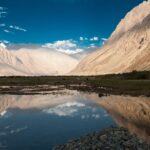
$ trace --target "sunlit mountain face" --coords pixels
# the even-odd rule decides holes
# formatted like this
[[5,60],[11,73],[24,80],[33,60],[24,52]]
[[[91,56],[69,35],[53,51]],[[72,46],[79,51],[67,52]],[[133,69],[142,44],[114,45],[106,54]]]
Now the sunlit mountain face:
[[150,59],[149,61],[150,53],[149,54],[150,45],[150,1],[143,1],[143,2],[132,9],[126,14],[118,24],[115,29],[107,40],[102,47],[90,54],[84,59],[80,63],[74,70],[71,74],[82,75],[91,75],[110,74],[114,74],[130,72],[135,71],[133,70],[140,71],[149,71],[150,69]]

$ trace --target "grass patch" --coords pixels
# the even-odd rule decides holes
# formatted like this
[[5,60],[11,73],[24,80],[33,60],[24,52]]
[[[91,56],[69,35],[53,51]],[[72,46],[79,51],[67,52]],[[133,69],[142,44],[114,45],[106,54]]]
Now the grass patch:
[[[89,91],[102,92],[116,94],[130,94],[134,95],[139,94],[150,95],[150,72],[148,71],[138,72],[134,71],[130,73],[120,74],[105,75],[95,76],[48,76],[28,77],[20,77],[16,76],[8,77],[0,77],[0,86],[27,86],[46,85],[64,85],[68,88],[71,88],[85,91]],[[74,85],[79,85],[77,86],[72,86]]]

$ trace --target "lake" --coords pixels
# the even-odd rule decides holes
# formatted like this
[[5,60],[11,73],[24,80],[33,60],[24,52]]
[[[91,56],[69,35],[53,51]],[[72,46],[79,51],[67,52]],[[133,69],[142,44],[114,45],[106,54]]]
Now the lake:
[[77,138],[86,134],[101,130],[108,127],[117,125],[122,126],[129,129],[133,133],[137,132],[137,134],[142,138],[148,140],[149,135],[150,119],[150,105],[149,98],[143,97],[117,96],[113,96],[99,97],[96,93],[91,94],[74,91],[62,90],[63,91],[54,92],[53,94],[41,95],[0,95],[0,150],[34,150],[32,149],[40,150],[50,150],[54,147],[58,145],[63,144],[69,140]]
[[107,112],[94,101],[90,98],[88,94],[83,94],[79,92],[73,91],[66,91],[64,92],[46,95],[1,95],[0,98],[0,150],[34,150],[32,149],[40,150],[48,150],[52,149],[56,145],[62,144],[73,138],[77,138],[85,134],[90,133],[94,131],[98,131],[115,124],[111,117],[107,113]]

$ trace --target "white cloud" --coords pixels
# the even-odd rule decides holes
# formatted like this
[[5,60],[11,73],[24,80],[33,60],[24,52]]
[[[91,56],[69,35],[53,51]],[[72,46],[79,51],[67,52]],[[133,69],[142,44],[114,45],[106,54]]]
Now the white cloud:
[[74,41],[70,40],[64,40],[60,41],[57,41],[53,43],[47,43],[42,46],[43,47],[47,48],[61,52],[69,54],[76,54],[84,51],[82,50],[84,49],[78,48],[78,47],[76,43]]
[[[51,43],[46,43],[43,45],[42,46],[42,47],[47,48],[49,48],[51,50],[57,51],[71,55],[75,55],[73,56],[77,57],[75,56],[80,57],[79,55],[82,54],[80,55],[84,55],[83,57],[91,50],[93,50],[97,48],[95,41],[93,41],[93,43],[89,42],[84,45],[85,46],[81,45],[83,46],[77,45],[81,43],[80,42],[78,43],[77,41],[71,40],[58,40],[58,41]],[[89,41],[90,39],[91,38],[84,37],[80,37],[79,39],[84,42],[85,41]],[[91,39],[95,40],[98,40],[98,37],[94,37]]]
[[10,31],[6,29],[5,28],[4,32],[9,33],[11,33],[11,31]]
[[5,11],[0,11],[0,15],[7,14],[7,12]]
[[91,45],[90,43],[90,48],[96,48],[96,45],[92,43]]
[[90,38],[90,41],[98,41],[99,39],[99,37],[94,37]]
[[6,13],[7,12],[0,12],[0,18],[5,18],[6,16],[5,17]]
[[89,39],[86,37],[80,37],[80,41],[85,41],[83,40],[87,41]]
[[1,40],[3,41],[0,41],[1,42],[5,44],[9,44],[10,42],[6,40]]
[[100,38],[95,36],[90,38],[84,37],[80,37],[80,41],[89,41],[87,40],[92,41],[98,41],[99,39]]
[[65,49],[59,49],[60,52],[70,54],[76,54],[84,51],[82,50],[84,49],[78,49],[72,50],[68,49],[64,50]]
[[21,31],[26,32],[27,30],[18,26],[16,26],[10,25],[9,28]]
[[5,8],[0,6],[0,11],[1,11],[5,10]]
[[5,27],[7,25],[3,23],[1,25],[0,23],[0,27]]
[[0,18],[2,18],[7,17],[4,15],[9,14],[4,10],[7,8],[1,7],[0,8]]
[[5,45],[5,44],[0,42],[0,46],[4,48],[8,47]]
[[74,43],[70,40],[64,40],[62,41],[57,41],[53,43],[48,43],[44,46],[47,46],[49,48],[61,48],[59,47],[64,48],[71,48],[76,47],[76,44]]
[[5,8],[2,7],[0,7],[0,11],[1,11]]
[[[13,29],[18,30],[24,32],[28,31],[27,30],[18,26],[14,25],[16,26],[10,25],[8,27],[7,25],[7,29],[4,30],[4,32],[9,33],[14,33],[9,30],[9,29]],[[6,17],[6,13],[7,15],[8,13],[6,10],[8,9],[0,6],[0,18]],[[5,23],[1,23],[0,26],[1,27],[6,27],[6,25]]]
[[10,42],[6,40],[0,40],[0,46],[4,48],[8,47],[7,46],[7,44],[11,43]]
[[104,46],[105,42],[109,39],[105,38],[102,38],[100,39],[104,42],[102,43]]
[[84,37],[80,37],[80,41],[83,41],[84,39]]
[[102,41],[107,41],[109,39],[105,38],[101,38]]

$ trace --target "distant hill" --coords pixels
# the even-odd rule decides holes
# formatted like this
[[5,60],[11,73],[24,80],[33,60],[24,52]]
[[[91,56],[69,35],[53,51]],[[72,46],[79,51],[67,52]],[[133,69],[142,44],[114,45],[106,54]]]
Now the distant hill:
[[79,60],[76,59],[66,54],[60,52],[44,49],[46,48],[30,49],[8,50],[7,50],[5,46],[1,44],[0,47],[0,76],[31,76],[50,75],[62,75],[66,74],[72,70],[78,63]]

